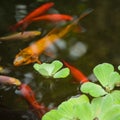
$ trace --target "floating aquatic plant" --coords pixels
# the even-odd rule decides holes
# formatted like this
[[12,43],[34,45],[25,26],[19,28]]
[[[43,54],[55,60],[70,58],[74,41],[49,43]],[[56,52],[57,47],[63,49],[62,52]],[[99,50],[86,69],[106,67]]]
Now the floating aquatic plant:
[[108,93],[101,87],[101,86],[91,82],[87,82],[85,85],[85,83],[81,86],[81,90],[83,93],[87,93],[94,97],[97,97],[102,96]]
[[[93,119],[92,114],[92,109],[91,109],[88,97],[84,95],[81,96],[77,98],[72,98],[67,101],[66,101],[59,105],[57,110],[52,110],[43,116],[42,120],[82,120],[83,117],[85,119],[83,120],[87,120],[87,119],[91,120]],[[86,114],[87,113],[89,114]]]
[[64,78],[68,76],[70,72],[68,68],[62,68],[63,66],[62,62],[61,62],[57,60],[56,60],[51,63],[43,63],[41,64],[35,63],[33,67],[34,67],[34,69],[38,71],[41,75],[47,77],[60,78]]
[[52,110],[44,115],[42,118],[42,120],[120,120],[119,118],[120,116],[120,104],[115,104],[115,103],[112,96],[110,95],[104,96],[106,97],[101,97],[95,98],[90,102],[89,103],[89,98],[85,95],[81,95],[80,97],[76,98],[72,98],[67,101],[66,101],[59,105],[57,109],[56,110]]
[[[85,83],[81,86],[81,91],[85,93],[87,93],[94,97],[97,97],[102,96],[109,93],[110,92],[115,88],[113,87],[119,86],[120,84],[120,74],[118,72],[114,71],[114,69],[113,65],[112,65],[108,63],[102,63],[104,64],[100,64],[96,66],[93,70],[94,73],[99,82],[100,82],[101,86],[94,83],[89,82]],[[103,89],[104,88],[106,89]]]
[[101,84],[102,85],[100,85],[90,82],[83,83],[81,87],[81,92],[89,94],[94,97],[90,101],[86,94],[85,96],[84,94],[76,98],[72,98],[66,101],[61,103],[58,107],[58,108],[47,113],[42,117],[42,120],[83,120],[120,120],[120,90],[114,90],[115,87],[119,85],[120,81],[120,76],[118,72],[114,71],[114,67],[111,64],[107,63],[102,63],[104,64],[100,64],[93,69],[93,71],[98,80]]

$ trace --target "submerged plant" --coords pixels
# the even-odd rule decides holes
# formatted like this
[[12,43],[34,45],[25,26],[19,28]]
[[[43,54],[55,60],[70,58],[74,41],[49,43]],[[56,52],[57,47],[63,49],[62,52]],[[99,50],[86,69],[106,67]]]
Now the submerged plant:
[[70,72],[68,68],[61,68],[63,67],[63,63],[57,60],[56,60],[51,63],[43,63],[41,64],[35,63],[33,67],[34,67],[35,70],[39,72],[42,76],[47,77],[60,78],[64,78],[68,76]]
[[60,104],[56,110],[52,110],[44,115],[42,118],[42,120],[120,120],[120,90],[113,89],[116,87],[119,87],[120,83],[120,76],[118,72],[114,71],[114,66],[108,63],[104,63],[96,66],[93,70],[94,73],[101,85],[96,84],[91,82],[87,82],[83,84],[82,84],[81,88],[80,88],[82,92],[90,95],[94,98],[90,100],[88,96],[84,94],[76,98],[72,98]]

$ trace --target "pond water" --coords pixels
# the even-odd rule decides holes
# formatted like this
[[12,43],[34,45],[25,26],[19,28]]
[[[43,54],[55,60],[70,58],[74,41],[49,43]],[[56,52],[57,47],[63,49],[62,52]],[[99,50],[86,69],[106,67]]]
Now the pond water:
[[[119,4],[120,6],[120,1],[118,0],[114,1],[106,0],[103,1],[99,0],[98,1],[94,0],[73,0],[69,1],[65,0],[58,0],[60,1],[52,0],[1,0],[0,3],[0,36],[3,36],[12,32],[8,28],[22,18],[28,13],[39,6],[46,2],[53,1],[56,5],[48,12],[52,12],[65,13],[77,17],[85,10],[93,7],[94,11],[79,22],[85,28],[85,32],[79,33],[81,32],[72,32],[67,34],[65,38],[61,40],[56,43],[48,49],[53,51],[55,57],[53,58],[48,57],[45,55],[40,55],[40,60],[43,62],[48,62],[52,61],[56,59],[61,60],[65,60],[75,66],[83,72],[86,76],[90,76],[94,67],[100,63],[107,62],[113,64],[116,68],[120,63],[120,56],[119,51],[120,53],[120,36],[119,32],[120,28],[120,17],[119,13],[120,9]],[[14,77],[20,79],[21,82],[29,84],[35,93],[37,101],[44,104],[48,107],[57,107],[61,102],[70,98],[70,97],[78,95],[80,93],[79,88],[79,84],[73,82],[74,78],[70,75],[70,76],[64,79],[48,79],[41,76],[33,69],[33,64],[17,67],[13,66],[13,61],[16,54],[21,50],[29,45],[33,41],[37,40],[49,32],[56,25],[53,23],[42,21],[35,23],[31,24],[26,30],[38,30],[42,31],[41,36],[31,40],[32,41],[23,41],[21,40],[0,42],[0,66],[4,67],[5,71],[1,74]],[[33,110],[29,109],[29,106],[23,98],[16,93],[16,86],[8,86],[0,85],[0,120],[37,120],[38,118],[34,115]]]

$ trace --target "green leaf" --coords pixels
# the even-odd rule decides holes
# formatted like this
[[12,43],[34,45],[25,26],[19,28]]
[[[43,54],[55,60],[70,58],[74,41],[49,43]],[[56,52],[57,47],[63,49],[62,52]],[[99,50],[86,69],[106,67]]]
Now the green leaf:
[[52,76],[52,72],[55,66],[52,64],[45,63],[41,64],[36,63],[36,65],[35,63],[33,67],[36,69],[34,70],[37,70],[41,75],[46,76]]
[[94,98],[91,103],[92,109],[94,112],[94,119],[96,117],[101,118],[99,117],[103,115],[101,114],[104,114],[104,112],[108,111],[109,108],[113,105],[114,105],[113,97],[109,94],[103,97]]
[[41,65],[37,63],[36,62],[33,66],[33,68],[37,71],[39,71],[39,69]]
[[103,88],[100,86],[94,83],[90,82],[85,82],[87,83],[82,84],[81,88],[80,88],[83,93],[87,93],[94,97],[97,97],[102,96],[108,93],[106,92],[105,92]]
[[110,75],[114,70],[114,69],[113,65],[112,65],[108,63],[102,63],[104,64],[100,64],[96,66],[93,70],[94,73],[97,78],[102,85],[102,86],[106,87],[108,84],[108,80],[110,79]]
[[111,94],[112,98],[113,96],[114,104],[119,104],[120,106],[120,90],[114,90]]
[[107,86],[109,90],[111,90],[116,86],[120,84],[120,76],[118,72],[112,72],[110,75],[110,77],[108,81],[108,85]]
[[[83,117],[86,118],[84,119],[87,120],[87,118],[91,118],[90,115],[91,117],[91,112],[92,112],[90,108],[90,105],[88,97],[85,95],[81,95],[81,96],[76,98],[72,98],[67,101],[66,101],[59,105],[57,110],[53,110],[47,113],[43,116],[42,120],[80,120],[78,119],[82,120],[84,120],[79,118],[83,118],[81,117],[84,116],[84,113],[89,115],[85,116],[87,117]],[[88,119],[91,120],[93,119]]]
[[52,72],[52,74],[55,74],[58,70],[62,68],[63,65],[62,62],[61,62],[57,60],[56,60],[51,63],[51,64],[55,66]]
[[44,69],[39,69],[38,73],[39,72],[42,76],[48,77],[49,75],[48,71],[47,71]]
[[55,74],[54,73],[53,78],[64,78],[68,76],[70,72],[71,71],[67,68],[64,68],[62,69]]
[[58,114],[60,113],[56,110],[51,110],[51,111],[45,114],[42,118],[42,120],[60,120],[61,117],[62,119],[62,114]]
[[[89,100],[87,96],[85,95],[81,95],[80,97],[76,98],[72,98],[67,101],[62,103],[58,108],[58,112],[62,114],[63,115],[65,120],[70,120],[74,119],[75,120],[80,120],[78,119],[82,120],[86,120],[88,119],[90,120],[90,119],[92,115],[91,113],[92,113],[90,106]],[[85,115],[87,116],[84,116]]]
[[118,67],[118,70],[120,70],[120,64]]
[[[64,78],[68,76],[70,72],[68,68],[64,68],[62,69],[61,68],[62,68],[63,65],[62,62],[61,62],[57,60],[53,61],[51,64],[47,63],[43,63],[41,64],[35,63],[33,67],[34,67],[35,71],[36,70],[42,75],[46,77],[60,78]],[[59,72],[59,68],[61,70]]]
[[[108,109],[109,110],[105,112],[103,111],[104,114],[100,117],[100,120],[120,120],[120,105],[114,105],[112,106]],[[107,106],[106,105],[106,107],[107,107]]]
[[50,76],[52,75],[52,71],[53,71],[55,66],[52,64],[46,63],[42,63],[44,64],[41,64],[39,69],[45,69],[48,73],[49,77]]
[[79,118],[77,119],[76,120],[80,119],[78,120],[93,120],[94,118],[92,109],[90,103],[81,103],[83,104],[78,104],[76,107],[75,112],[74,110],[76,118]]
[[[86,95],[82,95],[79,97],[75,98],[71,98],[67,101],[63,102],[59,105],[58,110],[63,109],[65,108],[65,110],[67,105],[67,110],[65,111],[68,111],[74,107],[72,106],[75,106],[81,103],[89,103],[89,100],[87,96]],[[69,104],[69,108],[68,106]]]

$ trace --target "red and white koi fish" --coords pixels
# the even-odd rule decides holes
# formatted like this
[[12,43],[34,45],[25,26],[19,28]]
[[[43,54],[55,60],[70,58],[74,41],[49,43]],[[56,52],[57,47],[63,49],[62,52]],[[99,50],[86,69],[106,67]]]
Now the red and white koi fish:
[[54,3],[52,2],[50,2],[46,3],[41,6],[37,8],[33,11],[30,13],[24,18],[14,25],[9,28],[15,31],[19,26],[23,25],[22,28],[23,29],[25,29],[31,20],[31,19],[40,15],[44,13],[54,5]]
[[0,75],[0,83],[3,84],[16,85],[17,86],[21,85],[21,84],[20,80],[16,79],[16,78],[2,75]]
[[69,64],[68,62],[64,61],[63,60],[64,65],[69,68],[72,75],[76,80],[78,82],[82,83],[89,82],[88,78],[79,70],[75,67]]

